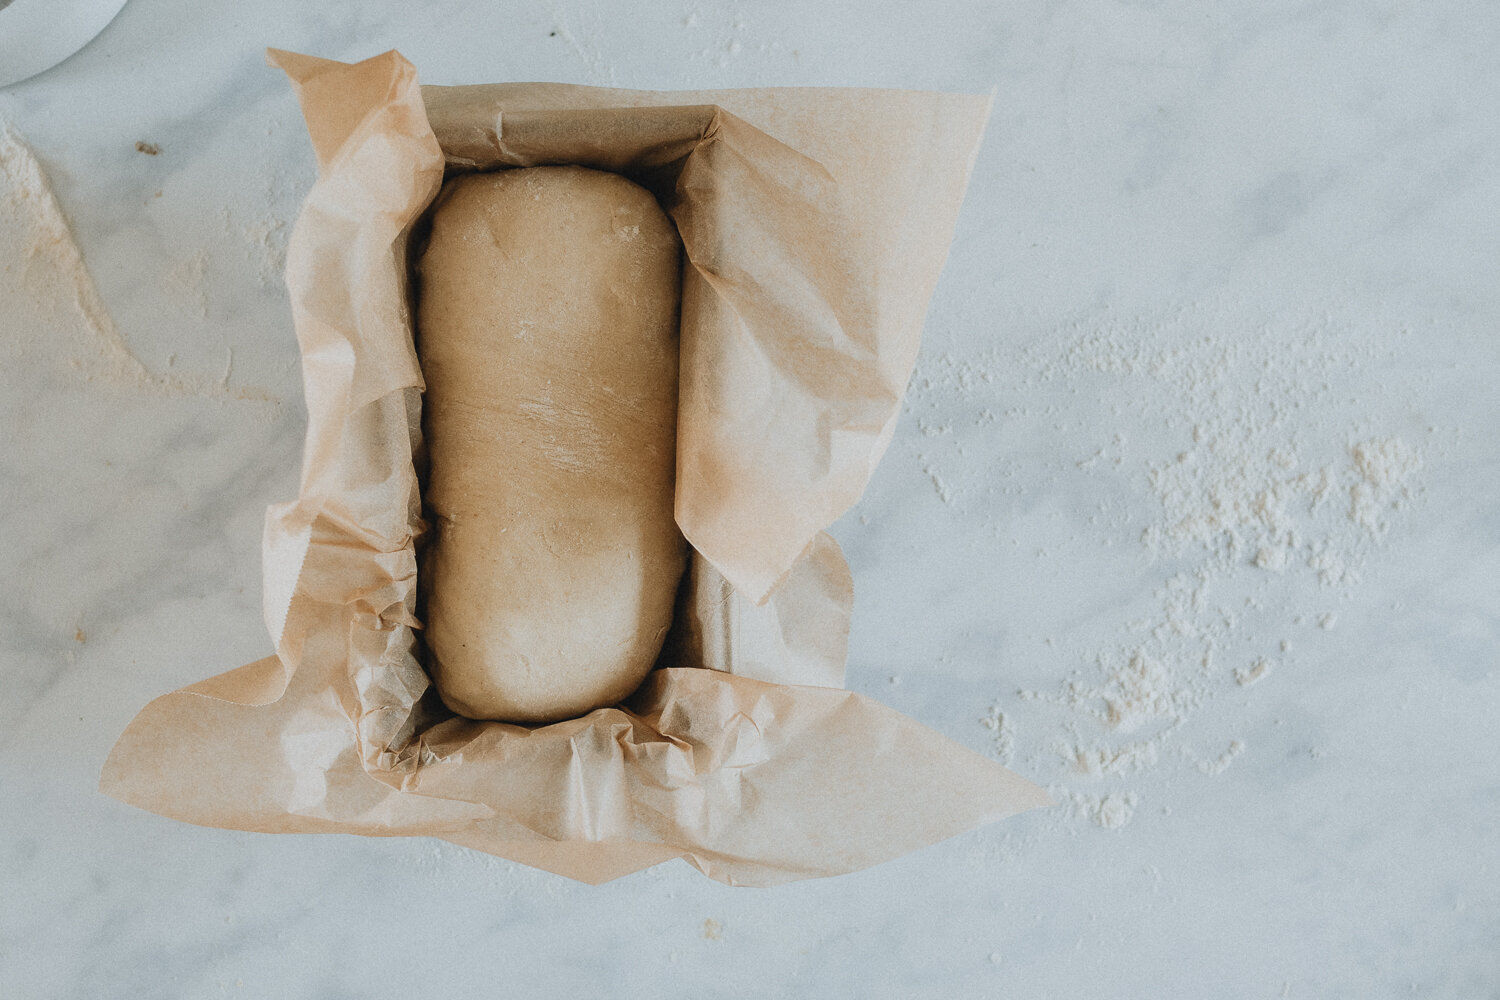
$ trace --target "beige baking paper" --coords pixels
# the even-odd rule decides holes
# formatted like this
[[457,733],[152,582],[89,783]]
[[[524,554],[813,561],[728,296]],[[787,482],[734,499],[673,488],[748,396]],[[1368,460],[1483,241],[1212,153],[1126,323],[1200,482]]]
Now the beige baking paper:
[[[299,498],[268,511],[264,544],[265,612],[276,655],[154,700],[133,720],[106,761],[100,788],[123,801],[191,823],[261,831],[434,836],[588,882],[602,882],[678,856],[723,883],[761,885],[857,870],[989,821],[1049,802],[1040,788],[874,701],[841,689],[852,590],[846,565],[824,528],[857,499],[891,434],[989,103],[984,98],[889,91],[786,89],[672,94],[541,84],[419,89],[414,68],[394,52],[354,65],[272,52],[297,88],[321,170],[290,240],[287,280],[302,355],[309,420]],[[626,704],[537,729],[459,718],[443,709],[416,657],[416,546],[423,528],[418,482],[421,388],[407,296],[409,238],[448,171],[571,161],[621,171],[653,188],[680,229],[686,249],[677,519],[696,550],[662,665]]]

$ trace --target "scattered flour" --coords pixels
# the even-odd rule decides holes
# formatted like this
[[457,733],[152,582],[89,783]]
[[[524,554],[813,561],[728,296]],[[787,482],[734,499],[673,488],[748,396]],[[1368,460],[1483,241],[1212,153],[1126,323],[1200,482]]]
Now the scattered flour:
[[993,734],[993,751],[996,758],[1003,764],[1009,764],[1013,758],[1015,745],[1014,732],[1008,724],[999,702],[995,702],[980,722]]
[[1114,830],[1128,825],[1134,817],[1140,797],[1134,792],[1099,794],[1082,793],[1061,787],[1050,787],[1048,792],[1073,817],[1089,821],[1102,828]]
[[[1198,699],[1193,691],[1176,683],[1165,662],[1151,657],[1141,649],[1133,649],[1121,661],[1110,666],[1101,655],[1100,667],[1106,679],[1102,687],[1093,688],[1071,681],[1067,686],[1069,704],[1081,711],[1092,713],[1102,719],[1111,730],[1131,733],[1152,720],[1180,720]],[[1102,712],[1092,706],[1095,701],[1102,702]]]
[[1080,745],[1063,745],[1058,748],[1059,754],[1070,761],[1074,773],[1090,777],[1098,777],[1139,771],[1155,765],[1159,759],[1162,739],[1159,737],[1123,746],[1087,747]]
[[[745,52],[747,20],[738,4],[721,2],[704,9],[692,9],[679,21],[683,28],[709,44],[688,55],[692,61],[720,68],[727,68]],[[763,42],[756,47],[760,53],[769,53],[780,46],[773,42]]]
[[262,288],[279,288],[284,286],[287,245],[290,235],[290,229],[285,219],[269,215],[241,228],[241,234],[257,253],[258,277]]
[[256,268],[259,284],[264,289],[283,290],[287,247],[290,234],[288,223],[276,214],[275,207],[282,198],[279,179],[274,179],[267,184],[264,194],[266,203],[265,214],[244,222],[232,208],[226,207],[221,210],[222,231],[227,243],[238,242],[245,253],[245,261]]
[[[87,382],[123,385],[168,396],[199,396],[204,398],[270,400],[264,389],[229,387],[225,378],[153,373],[132,353],[105,306],[39,161],[12,127],[0,121],[0,298],[6,305],[0,316],[0,349],[8,353],[11,361],[53,359],[71,376]],[[166,279],[188,289],[200,278],[204,260],[194,256]]]
[[1349,519],[1376,537],[1384,536],[1390,528],[1388,517],[1391,511],[1400,508],[1409,495],[1412,481],[1422,467],[1422,455],[1400,438],[1372,439],[1355,444],[1351,449],[1352,459],[1361,478],[1349,487]]
[[[0,268],[6,300],[5,347],[14,352],[60,351],[65,363],[84,379],[103,378],[149,386],[154,380],[129,350],[105,308],[40,163],[10,125],[0,122]],[[66,331],[63,344],[39,343],[54,336],[59,326]]]
[[1263,657],[1256,659],[1254,663],[1247,667],[1236,668],[1234,672],[1234,680],[1241,686],[1247,686],[1261,680],[1271,672],[1273,668],[1272,662]]
[[[549,32],[549,36],[567,47],[582,65],[592,84],[613,87],[618,86],[613,63],[605,54],[608,38],[597,13],[573,8],[565,12],[562,4],[548,1],[548,8],[553,26]],[[582,19],[577,31],[568,15],[570,13]]]
[[1218,775],[1228,768],[1232,761],[1244,752],[1245,746],[1244,742],[1240,740],[1233,740],[1225,751],[1213,760],[1203,760],[1198,763],[1198,770],[1205,775]]
[[924,465],[923,470],[928,476],[939,498],[945,503],[950,502],[953,495],[952,491],[941,475],[930,466]]
[[[1326,605],[1351,598],[1371,557],[1422,492],[1423,451],[1404,433],[1383,433],[1344,385],[1379,358],[1379,338],[1339,336],[1327,318],[1240,331],[1221,315],[1192,306],[1153,321],[1100,323],[1064,332],[1022,352],[924,356],[913,379],[906,407],[920,429],[916,459],[942,502],[1004,537],[1006,523],[987,512],[997,498],[1022,487],[994,488],[1023,471],[1004,449],[1042,439],[1089,442],[1076,455],[1058,455],[1048,466],[1047,485],[1076,495],[1127,495],[1126,501],[1101,503],[1087,521],[1095,537],[1071,539],[1083,550],[1138,542],[1137,557],[1160,573],[1148,616],[1121,622],[1114,645],[1074,646],[1065,635],[1047,636],[1045,646],[1077,659],[1058,689],[1019,691],[1026,713],[1001,714],[997,704],[982,721],[997,735],[995,755],[1006,761],[1019,751],[1032,777],[1056,776],[1048,791],[1067,807],[1062,813],[1112,830],[1130,824],[1140,802],[1139,780],[1163,789],[1182,761],[1204,776],[1220,775],[1247,749],[1239,734],[1225,733],[1224,752],[1205,760],[1187,746],[1167,754],[1199,708],[1276,676],[1293,682],[1299,662],[1289,635],[1334,628],[1338,615]],[[957,444],[993,438],[994,455],[965,457]],[[1217,725],[1235,725],[1222,704],[1212,717]],[[1070,785],[1079,780],[1109,785],[1087,793]],[[1062,393],[1079,400],[1076,410],[1056,403]],[[953,411],[959,400],[973,432]],[[1034,457],[1025,482],[1035,483]]]

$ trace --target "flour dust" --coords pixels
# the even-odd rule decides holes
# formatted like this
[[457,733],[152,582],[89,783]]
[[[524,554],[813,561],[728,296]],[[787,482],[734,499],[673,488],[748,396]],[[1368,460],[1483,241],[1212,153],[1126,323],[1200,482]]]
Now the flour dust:
[[[0,350],[11,365],[21,362],[61,365],[62,373],[81,382],[101,386],[124,386],[159,395],[268,401],[264,389],[229,386],[232,355],[227,356],[225,372],[219,377],[152,372],[136,357],[107,309],[39,160],[11,126],[0,120],[0,299],[6,306],[0,317]],[[207,311],[201,288],[206,253],[199,251],[165,277],[163,283],[190,297],[200,317]]]
[[1256,720],[1254,697],[1316,666],[1298,655],[1298,638],[1336,627],[1339,606],[1355,597],[1368,564],[1421,500],[1424,451],[1434,443],[1435,428],[1382,424],[1376,415],[1399,412],[1387,399],[1365,401],[1350,387],[1368,384],[1367,369],[1384,363],[1405,330],[1351,331],[1326,316],[1244,328],[1229,310],[1194,305],[1135,322],[1107,318],[1053,333],[1024,350],[924,355],[912,382],[907,409],[916,426],[913,457],[940,501],[994,544],[1027,545],[999,511],[1022,502],[1028,489],[1079,499],[1071,518],[1082,527],[1068,553],[1038,547],[1035,558],[1089,562],[1089,552],[1127,551],[1153,590],[1149,601],[1099,610],[1093,623],[1112,639],[1081,644],[1063,633],[1044,637],[1059,670],[1058,682],[1003,692],[975,716],[993,735],[992,754],[1048,786],[1063,820],[1119,830],[1149,804],[1169,811],[1166,791],[1179,776],[1215,777],[1255,751],[1238,729]]

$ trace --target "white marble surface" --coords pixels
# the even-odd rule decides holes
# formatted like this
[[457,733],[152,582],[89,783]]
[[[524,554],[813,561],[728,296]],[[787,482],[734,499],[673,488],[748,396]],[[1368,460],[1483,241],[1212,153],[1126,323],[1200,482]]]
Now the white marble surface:
[[[1500,774],[1493,745],[1500,699],[1500,404],[1500,226],[1500,8],[1481,2],[1119,2],[870,4],[666,2],[639,11],[597,2],[400,4],[132,0],[102,36],[63,66],[0,93],[0,111],[41,158],[115,325],[147,370],[181,375],[194,394],[78,377],[3,303],[3,601],[0,628],[0,995],[11,997],[737,996],[984,997],[1479,997],[1500,995]],[[1052,788],[1065,805],[968,834],[865,873],[764,891],[731,890],[672,864],[593,889],[432,841],[262,835],[195,828],[129,809],[93,790],[112,739],[149,698],[269,652],[258,609],[261,511],[295,492],[304,410],[278,255],[314,167],[289,88],[261,60],[266,44],[353,59],[398,46],[432,83],[541,79],[665,89],[790,83],[997,90],[995,113],[930,321],[907,417],[864,502],[838,525],[858,586],[849,683]],[[1170,698],[1137,729],[1100,723],[1085,692],[1137,651],[1166,673]],[[1271,498],[1228,525],[1249,547],[1225,556],[1173,540],[1213,479],[1228,497]],[[1063,758],[1071,748],[1135,748],[1134,765],[1091,775]],[[1364,478],[1353,447],[1369,441],[1401,460]],[[1255,566],[1256,547],[1272,529],[1296,534]],[[1333,475],[1321,506],[1300,473]],[[1264,658],[1273,670],[1246,686],[1232,678]]]

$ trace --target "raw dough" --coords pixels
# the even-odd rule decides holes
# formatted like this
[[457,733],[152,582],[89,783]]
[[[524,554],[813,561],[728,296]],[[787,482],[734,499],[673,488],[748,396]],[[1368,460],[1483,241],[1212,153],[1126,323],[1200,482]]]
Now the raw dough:
[[575,717],[625,698],[649,673],[667,633],[687,547],[673,519],[681,246],[675,228],[647,191],[618,175],[575,167],[540,167],[466,176],[447,183],[434,214],[430,240],[418,266],[418,350],[426,385],[423,420],[429,463],[423,501],[434,530],[419,573],[430,670],[442,699],[454,711],[471,718],[536,723]]

